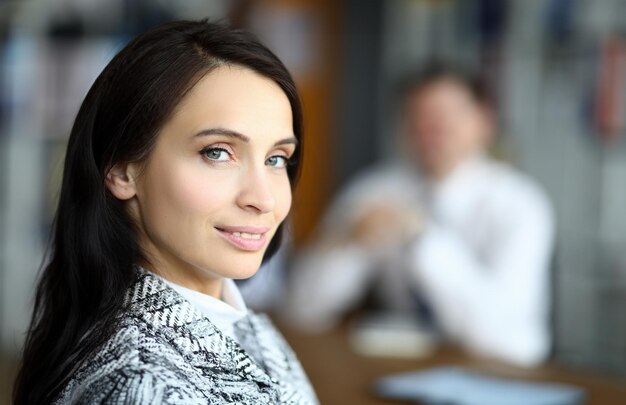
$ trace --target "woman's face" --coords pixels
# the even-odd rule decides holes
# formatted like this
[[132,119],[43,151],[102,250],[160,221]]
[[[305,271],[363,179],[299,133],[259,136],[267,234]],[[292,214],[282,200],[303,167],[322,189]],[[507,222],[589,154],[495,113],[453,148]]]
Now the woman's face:
[[[219,281],[224,277],[238,279],[250,277],[257,271],[269,242],[288,213],[291,203],[291,189],[285,165],[296,148],[292,122],[292,111],[287,97],[276,83],[246,68],[234,66],[223,66],[209,73],[185,96],[159,134],[155,146],[141,173],[135,179],[135,197],[129,200],[131,211],[141,228],[140,242],[158,273],[175,282],[211,294],[211,282]],[[136,173],[138,168],[129,167]]]

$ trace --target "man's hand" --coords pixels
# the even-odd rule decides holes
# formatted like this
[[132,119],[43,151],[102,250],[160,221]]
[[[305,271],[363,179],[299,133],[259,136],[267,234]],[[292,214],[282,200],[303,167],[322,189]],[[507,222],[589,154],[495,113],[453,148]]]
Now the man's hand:
[[422,216],[417,209],[398,204],[388,203],[380,203],[369,208],[355,221],[349,234],[351,240],[372,249],[378,249],[394,245],[404,244],[416,236],[421,232],[423,225]]

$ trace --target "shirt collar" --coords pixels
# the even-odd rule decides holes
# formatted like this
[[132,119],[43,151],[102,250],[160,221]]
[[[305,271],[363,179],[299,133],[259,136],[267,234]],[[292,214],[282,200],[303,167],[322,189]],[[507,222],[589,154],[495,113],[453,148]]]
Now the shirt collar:
[[485,152],[479,151],[470,156],[466,157],[463,161],[459,162],[455,168],[442,179],[436,180],[425,178],[426,182],[431,189],[443,190],[453,188],[459,184],[463,184],[473,180],[478,177],[480,172],[484,166],[487,159]]
[[[225,332],[212,320],[163,278],[135,263],[136,279],[126,292],[124,302],[127,307],[127,317],[140,319],[151,328],[163,331],[163,338],[167,338],[170,342],[182,355],[196,366],[211,369],[216,367],[216,372],[227,373],[236,380],[241,379],[252,380],[267,386],[276,383],[238,343],[230,334]],[[250,311],[246,318],[257,324],[256,314]],[[210,362],[204,352],[213,353]]]
[[222,329],[229,328],[233,324],[244,317],[248,314],[248,309],[236,284],[233,279],[224,278],[223,281],[221,299],[208,295],[173,282],[153,272],[150,273],[162,280],[167,285],[176,291],[198,309],[202,314],[210,319]]
[[431,209],[435,210],[434,215],[440,217],[456,216],[454,213],[458,214],[472,207],[472,201],[488,179],[485,175],[488,170],[488,160],[484,153],[481,152],[467,158],[462,162],[450,173],[445,177],[437,181],[425,179],[425,186],[423,190],[425,200]]
[[157,275],[162,278],[165,283],[171,287],[195,305],[206,315],[214,315],[218,313],[229,318],[232,316],[233,320],[237,320],[241,317],[246,316],[247,308],[239,290],[235,283],[232,279],[223,278],[222,294],[221,299],[188,288]]

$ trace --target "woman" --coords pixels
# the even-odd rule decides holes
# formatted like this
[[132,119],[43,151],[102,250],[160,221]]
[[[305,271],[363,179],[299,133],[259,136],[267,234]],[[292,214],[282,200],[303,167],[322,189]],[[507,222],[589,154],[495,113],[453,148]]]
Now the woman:
[[205,21],[172,22],[138,36],[114,57],[92,86],[79,111],[69,139],[50,261],[44,269],[38,284],[33,315],[14,392],[15,404],[65,403],[96,404],[317,403],[317,399],[293,352],[266,317],[247,311],[232,279],[251,277],[276,250],[281,237],[281,225],[290,208],[292,188],[300,165],[302,125],[301,108],[294,82],[279,59],[249,34]]

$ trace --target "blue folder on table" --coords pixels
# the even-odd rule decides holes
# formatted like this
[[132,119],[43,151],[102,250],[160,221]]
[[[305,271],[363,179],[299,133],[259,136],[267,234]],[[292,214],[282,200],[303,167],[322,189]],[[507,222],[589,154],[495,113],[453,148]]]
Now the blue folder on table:
[[413,400],[425,405],[558,405],[576,405],[583,404],[586,398],[585,391],[581,388],[565,384],[530,382],[491,376],[460,367],[442,367],[438,368],[387,376],[377,381],[374,387],[376,393],[383,397],[391,399]]

